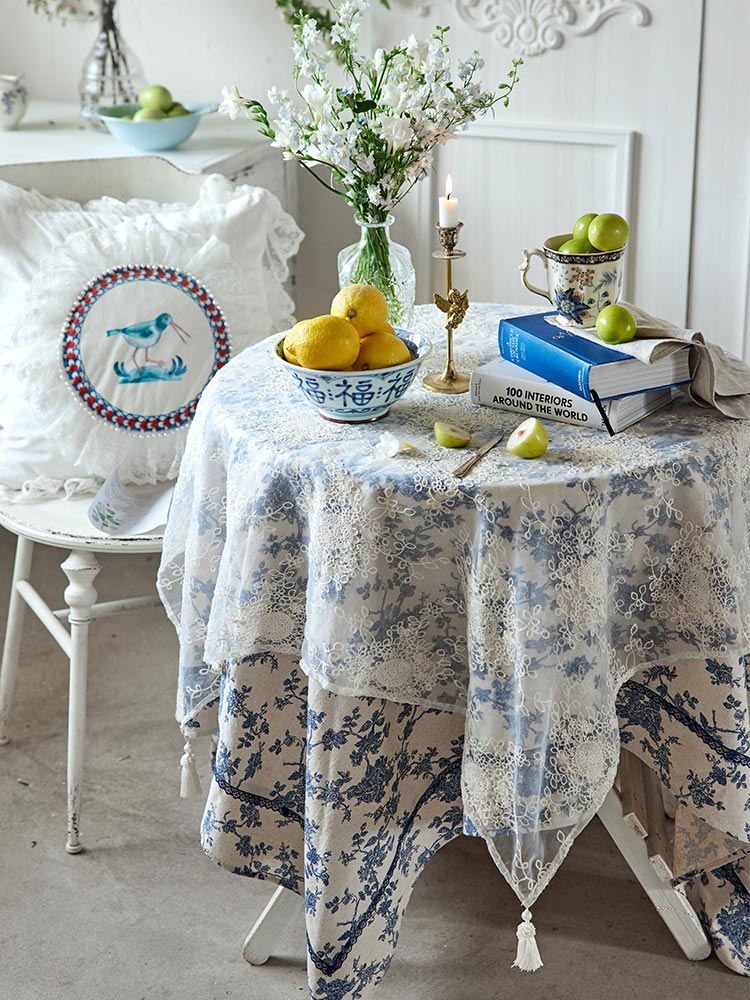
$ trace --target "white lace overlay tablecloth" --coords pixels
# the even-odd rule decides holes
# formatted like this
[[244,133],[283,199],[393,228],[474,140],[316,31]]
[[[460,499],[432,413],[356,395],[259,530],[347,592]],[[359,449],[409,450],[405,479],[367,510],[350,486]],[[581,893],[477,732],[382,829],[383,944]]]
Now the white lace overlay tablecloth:
[[[436,420],[448,420],[480,433],[513,430],[519,416],[424,391],[418,381],[379,424],[349,426],[326,422],[310,409],[273,356],[273,337],[240,354],[208,385],[190,432],[165,540],[158,588],[182,639],[178,719],[184,726],[217,696],[225,663],[266,650],[300,655],[303,669],[326,690],[466,713],[462,786],[466,831],[483,835],[498,866],[526,907],[537,898],[612,785],[620,750],[615,700],[621,684],[644,666],[743,654],[750,650],[750,548],[750,421],[733,421],[679,402],[616,437],[549,421],[549,450],[540,460],[523,461],[497,446],[461,481],[451,475],[466,453],[437,446],[431,431]],[[473,306],[455,340],[458,367],[469,370],[497,355],[497,320],[523,311],[517,307]],[[438,368],[445,341],[437,308],[418,307],[414,329],[433,338],[432,368]],[[374,446],[385,430],[417,447],[411,454],[385,459]]]

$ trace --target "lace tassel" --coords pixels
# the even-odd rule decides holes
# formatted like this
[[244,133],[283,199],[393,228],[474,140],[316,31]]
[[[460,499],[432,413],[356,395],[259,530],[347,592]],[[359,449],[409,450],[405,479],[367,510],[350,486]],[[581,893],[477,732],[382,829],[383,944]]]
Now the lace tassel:
[[512,966],[523,971],[532,972],[537,970],[543,966],[536,941],[536,931],[532,921],[531,910],[525,909],[522,914],[522,921],[517,928],[518,945],[516,958]]
[[192,746],[192,741],[187,737],[184,746],[184,751],[180,761],[181,773],[180,797],[186,799],[197,797],[202,794],[202,788],[196,766],[196,758]]

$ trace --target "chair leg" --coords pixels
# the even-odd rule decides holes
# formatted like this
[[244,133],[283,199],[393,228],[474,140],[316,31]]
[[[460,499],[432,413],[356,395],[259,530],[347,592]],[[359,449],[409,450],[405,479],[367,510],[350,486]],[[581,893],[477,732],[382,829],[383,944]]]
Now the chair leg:
[[86,694],[88,655],[88,636],[92,605],[96,603],[97,595],[93,582],[101,568],[94,554],[83,550],[73,550],[60,566],[70,582],[64,593],[65,600],[70,610],[69,617],[71,640],[69,691],[67,780],[68,807],[66,851],[72,854],[79,853],[82,849],[80,842],[80,824],[81,792],[84,752],[86,712]]
[[34,545],[31,539],[18,535],[16,551],[2,661],[0,669],[0,746],[8,743],[9,739],[7,735],[10,714],[18,671],[25,609],[26,605],[16,588],[18,582],[28,580],[30,575]]
[[291,921],[304,913],[304,898],[296,893],[279,886],[247,936],[243,945],[243,958],[250,964],[255,966],[265,964],[268,960],[281,935]]

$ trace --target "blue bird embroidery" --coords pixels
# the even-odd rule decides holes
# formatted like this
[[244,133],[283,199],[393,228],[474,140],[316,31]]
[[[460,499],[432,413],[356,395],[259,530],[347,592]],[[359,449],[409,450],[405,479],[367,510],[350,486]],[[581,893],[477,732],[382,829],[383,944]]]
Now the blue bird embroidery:
[[[166,362],[148,358],[148,351],[157,345],[161,339],[163,333],[169,326],[173,329],[180,339],[185,344],[191,335],[175,322],[170,313],[160,313],[154,320],[134,324],[121,328],[114,328],[106,331],[108,337],[116,335],[122,335],[126,342],[134,348],[132,356],[133,362],[139,370],[143,371],[147,364],[154,363],[162,367],[166,367]],[[144,353],[144,364],[139,366],[136,360],[136,352],[141,349]]]

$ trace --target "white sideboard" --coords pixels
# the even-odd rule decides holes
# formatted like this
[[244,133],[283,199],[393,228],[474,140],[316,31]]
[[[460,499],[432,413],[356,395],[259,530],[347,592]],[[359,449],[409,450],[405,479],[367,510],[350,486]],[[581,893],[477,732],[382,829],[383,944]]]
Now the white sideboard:
[[159,153],[144,153],[123,145],[107,132],[93,128],[81,117],[76,104],[50,101],[32,101],[24,118],[16,130],[0,133],[0,166],[19,166],[69,160],[103,160],[151,156],[156,156],[189,173],[220,173],[235,181],[261,185],[277,195],[288,212],[296,217],[297,199],[295,174],[266,140],[260,138],[250,121],[232,121],[222,115],[209,115],[202,120],[193,136],[180,148]]
[[[91,198],[106,194],[119,198],[150,197],[160,201],[186,200],[197,195],[197,186],[190,180],[204,174],[219,173],[236,182],[261,186],[275,194],[287,212],[297,219],[297,174],[265,140],[260,140],[249,121],[232,121],[218,114],[204,117],[194,135],[180,148],[159,153],[143,153],[123,145],[108,133],[92,128],[80,115],[76,104],[33,100],[17,130],[0,132],[0,178],[25,187],[34,188],[48,195],[81,199],[82,190]],[[146,173],[135,164],[145,157],[152,165]],[[295,267],[291,262],[289,287],[292,294],[295,281]],[[70,162],[71,171],[61,170],[59,164]],[[186,176],[182,181],[174,166]]]

